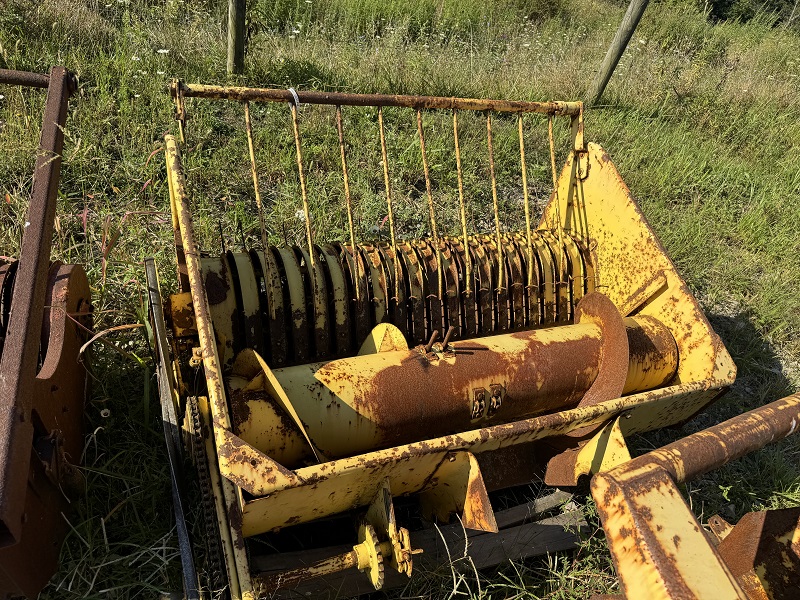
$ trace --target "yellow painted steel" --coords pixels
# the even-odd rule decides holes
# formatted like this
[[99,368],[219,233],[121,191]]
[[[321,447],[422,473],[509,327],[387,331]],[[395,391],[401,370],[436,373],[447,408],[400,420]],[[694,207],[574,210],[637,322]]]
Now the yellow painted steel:
[[[577,277],[595,278],[595,284],[620,307],[626,307],[662,321],[676,338],[680,357],[678,372],[670,387],[603,402],[596,405],[477,430],[306,467],[294,471],[295,477],[277,477],[287,469],[254,449],[245,451],[253,464],[244,471],[226,461],[221,466],[222,475],[236,481],[238,487],[259,492],[255,498],[242,503],[242,534],[246,536],[369,504],[378,481],[389,477],[394,495],[420,491],[448,452],[462,450],[477,453],[606,423],[623,411],[628,412],[619,425],[625,435],[673,424],[689,418],[719,394],[719,390],[732,382],[735,372],[733,363],[653,235],[610,161],[600,148],[590,143],[587,161],[588,174],[582,181],[575,176],[574,158],[569,159],[559,182],[563,229],[590,244],[592,264],[585,273],[572,269],[573,296]],[[542,241],[541,255],[550,258],[540,266],[544,280],[544,308],[555,321],[559,293],[555,279],[559,259],[553,235],[549,245]],[[217,446],[233,447],[228,418],[214,422]],[[555,217],[554,207],[548,205],[540,229]],[[410,260],[405,265],[416,265],[416,255],[409,244],[403,251]],[[486,291],[493,293],[491,280],[486,279]],[[264,431],[267,436],[280,434],[277,430]],[[574,250],[566,248],[570,258],[575,257]],[[418,278],[410,272],[411,283]]]
[[624,439],[620,425],[620,417],[618,417],[606,425],[579,450],[576,460],[574,474],[576,479],[582,475],[592,474],[608,470],[631,459],[630,453]]
[[[613,540],[610,546],[618,572],[624,574],[622,585],[625,597],[630,599],[673,600],[677,598],[712,598],[716,600],[746,600],[747,598],[728,568],[708,542],[706,535],[670,477],[662,470],[654,477],[652,466],[646,466],[647,486],[641,486],[636,494],[624,494],[613,479],[598,474],[593,481],[593,496],[601,499],[607,515],[603,523],[609,539]],[[667,557],[655,556],[649,553],[653,539],[658,540]],[[625,479],[635,479],[638,473],[629,471]]]
[[[451,99],[436,99],[435,108],[524,111],[572,115],[573,146],[535,235],[526,235],[527,256],[507,244],[494,217],[496,239],[465,238],[462,262],[475,277],[466,283],[467,292],[475,284],[477,334],[499,331],[515,323],[504,302],[495,315],[481,300],[510,294],[511,313],[519,309],[513,288],[504,289],[507,272],[516,280],[525,270],[534,305],[526,308],[545,327],[536,334],[545,339],[564,337],[570,327],[548,327],[569,322],[577,300],[595,289],[607,295],[624,317],[634,317],[639,323],[662,322],[674,339],[677,371],[666,387],[639,393],[634,391],[656,385],[645,363],[632,366],[632,383],[621,396],[591,405],[513,421],[472,430],[366,452],[378,434],[369,407],[360,407],[359,437],[370,442],[348,450],[358,455],[328,461],[314,446],[336,447],[338,434],[323,414],[304,413],[309,383],[327,385],[342,402],[339,410],[353,410],[362,390],[384,365],[398,363],[411,352],[388,326],[374,332],[356,357],[341,359],[353,363],[347,379],[339,372],[325,379],[325,362],[272,370],[252,348],[234,359],[234,323],[211,319],[211,299],[217,314],[239,311],[235,294],[214,295],[214,278],[225,280],[223,269],[246,265],[246,254],[202,265],[193,237],[188,201],[176,141],[167,135],[167,163],[173,222],[185,252],[191,298],[208,389],[211,432],[210,458],[219,466],[215,495],[227,562],[233,598],[254,598],[243,538],[371,505],[383,485],[395,496],[420,493],[425,512],[441,517],[459,511],[466,526],[489,531],[497,529],[476,456],[544,438],[596,431],[578,453],[575,472],[596,473],[629,459],[623,436],[680,423],[700,411],[734,381],[736,369],[731,358],[660,245],[607,154],[597,144],[584,145],[581,103],[487,104]],[[415,340],[429,337],[446,307],[443,278],[447,276],[448,294],[457,294],[463,284],[450,274],[439,244],[415,244],[393,240],[392,265],[383,260],[380,248],[366,245],[341,251],[319,250],[312,242],[306,195],[303,189],[309,250],[279,249],[256,259],[264,276],[279,282],[277,260],[297,268],[285,269],[288,301],[294,314],[315,310],[313,324],[295,318],[291,334],[313,345],[316,333],[334,321],[343,328],[356,312],[329,312],[328,296],[334,295],[338,308],[347,293],[341,276],[332,281],[333,291],[316,267],[343,261],[360,285],[371,274],[374,302],[362,311],[377,322],[389,319],[392,280],[397,284],[400,265],[418,307],[429,292],[424,274],[436,269],[441,303],[407,317]],[[645,506],[655,522],[673,522],[681,537],[674,550],[675,558],[690,564],[711,564],[688,506],[677,496],[661,501],[671,482],[666,480],[628,501],[601,475],[594,480],[610,502],[635,502],[612,518],[609,527],[627,541],[619,568],[639,570],[632,597],[659,598],[660,575],[646,565],[647,557],[637,553],[636,535],[657,535],[637,517]],[[176,96],[226,97],[249,101],[291,101],[285,90],[253,90],[177,84]],[[686,576],[687,588],[702,597],[737,598],[742,590],[723,568],[710,576],[697,571]],[[420,97],[374,97],[376,105],[427,108]],[[239,411],[224,393],[223,374],[233,370],[226,380],[232,391],[243,394],[248,411]],[[491,351],[498,354],[514,351],[512,336],[494,336]],[[314,270],[313,297],[308,297],[297,274],[304,268]],[[354,99],[346,95],[306,96],[313,101],[341,105]],[[252,299],[258,297],[258,279],[248,276],[243,283]],[[274,447],[277,438],[283,446],[279,461],[258,449]],[[267,284],[272,318],[282,298]],[[456,360],[440,347],[435,353],[442,364]],[[257,306],[243,303],[243,315],[256,316]],[[310,362],[295,348],[295,363]],[[294,120],[300,172],[299,135]],[[354,290],[363,301],[367,287]],[[316,463],[308,454],[309,446],[316,451]],[[319,441],[309,430],[319,428]],[[421,390],[419,402],[429,400]]]
[[346,511],[369,503],[379,482],[389,477],[393,494],[400,496],[421,491],[449,452],[467,450],[475,454],[564,434],[605,423],[624,412],[627,418],[621,420],[621,428],[625,436],[658,428],[688,419],[720,392],[721,381],[708,380],[641,393],[585,407],[422,441],[297,469],[293,472],[303,481],[299,486],[282,487],[272,476],[283,467],[263,454],[257,464],[262,475],[250,484],[258,487],[261,494],[243,505],[243,535],[248,536]]
[[[224,441],[222,430],[229,428],[229,417],[224,392],[215,337],[209,317],[208,298],[201,275],[200,258],[195,244],[192,224],[179,150],[174,137],[167,135],[165,139],[166,145],[165,155],[169,185],[171,206],[183,245],[201,349],[209,396],[214,433],[217,450]],[[228,522],[231,535],[236,537],[225,550],[231,595],[235,599],[250,600],[254,599],[250,582],[249,569],[243,543],[239,543],[242,534]],[[235,488],[226,473],[222,472],[221,486],[226,516],[241,514],[242,502],[241,491]]]
[[[597,144],[589,143],[587,155],[588,174],[584,180],[577,177],[577,162],[574,154],[568,158],[558,183],[558,200],[565,230],[578,238],[587,240],[591,251],[598,290],[603,291],[619,308],[638,305],[636,314],[653,316],[669,328],[678,346],[680,361],[675,384],[714,379],[732,383],[736,373],[736,367],[718,336],[713,331],[698,304],[666,255],[607,153]],[[545,229],[555,218],[555,207],[552,201],[546,208],[539,229]]]

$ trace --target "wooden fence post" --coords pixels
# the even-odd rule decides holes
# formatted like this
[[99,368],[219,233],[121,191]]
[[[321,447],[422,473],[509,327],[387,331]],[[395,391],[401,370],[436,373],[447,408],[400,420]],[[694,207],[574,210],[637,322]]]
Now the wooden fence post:
[[229,0],[228,13],[228,40],[227,73],[239,73],[243,72],[244,56],[245,19],[246,11],[246,0]]
[[610,46],[599,70],[586,94],[586,103],[590,106],[598,102],[603,93],[643,14],[650,0],[631,0],[628,8]]

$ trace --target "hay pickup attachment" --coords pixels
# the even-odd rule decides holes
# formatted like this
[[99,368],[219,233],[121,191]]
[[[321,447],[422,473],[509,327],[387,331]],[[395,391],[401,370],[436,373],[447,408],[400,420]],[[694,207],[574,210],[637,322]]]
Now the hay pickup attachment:
[[2,598],[25,596],[35,598],[56,570],[61,545],[67,526],[62,514],[68,511],[69,497],[79,495],[84,481],[76,468],[83,449],[83,424],[87,373],[78,354],[91,326],[90,290],[83,268],[51,261],[50,254],[56,208],[68,98],[75,91],[76,79],[62,67],[54,67],[48,75],[0,69],[0,85],[42,88],[47,90],[39,147],[35,160],[32,189],[18,261],[4,257],[0,262],[0,594]]
[[[175,422],[180,418],[199,473],[209,544],[204,568],[213,586],[224,587],[232,598],[347,595],[403,584],[415,563],[429,567],[467,554],[476,568],[571,546],[582,521],[572,512],[546,517],[569,496],[561,492],[529,502],[506,490],[541,479],[550,486],[569,487],[599,472],[592,485],[625,586],[628,572],[642,573],[676,522],[660,520],[652,530],[638,523],[660,490],[770,440],[741,434],[724,454],[730,430],[721,431],[715,455],[664,450],[631,461],[625,437],[687,421],[723,393],[736,377],[734,363],[659,243],[604,149],[584,141],[582,104],[575,102],[523,102],[408,96],[362,95],[175,84],[172,90],[183,140],[190,97],[221,100],[240,112],[246,179],[252,179],[253,217],[239,247],[212,254],[199,251],[203,234],[192,219],[192,175],[223,194],[231,187],[181,153],[179,140],[166,136],[166,160],[177,257],[178,291],[163,302],[172,343],[161,345],[162,399]],[[535,225],[525,150],[532,121],[548,132],[553,189]],[[648,597],[689,597],[673,586],[694,557],[677,555],[681,565],[647,572]],[[251,109],[282,112],[283,126],[269,131],[269,165],[259,163]],[[273,188],[296,184],[294,229],[287,234],[284,220],[265,216],[263,192],[280,211]],[[371,243],[358,240],[356,206],[372,202],[384,217]],[[559,175],[556,169],[556,122],[569,121],[568,157]],[[347,118],[373,128],[374,143],[347,144]],[[155,329],[164,328],[157,280],[150,275]],[[670,498],[684,532],[694,518],[679,495]],[[712,565],[739,597],[743,590],[721,558]],[[400,160],[419,166],[416,183],[393,176]],[[697,528],[692,544],[717,560],[720,554]],[[235,130],[230,112],[215,103],[221,131]],[[491,206],[488,217],[468,205],[480,193]],[[280,153],[291,155],[294,173],[276,172]],[[800,418],[795,399],[771,409]],[[637,487],[635,476],[661,476],[659,486]],[[450,177],[434,176],[434,164],[451,164]],[[409,221],[428,236],[406,240]],[[454,235],[441,235],[443,213],[449,215]],[[303,126],[330,130],[331,136],[310,135]],[[285,244],[270,245],[283,225]],[[205,198],[194,198],[206,213],[211,210]],[[416,202],[403,223],[397,214]],[[357,194],[353,181],[368,178]],[[635,599],[643,588],[625,587]],[[695,459],[692,469],[677,463]]]

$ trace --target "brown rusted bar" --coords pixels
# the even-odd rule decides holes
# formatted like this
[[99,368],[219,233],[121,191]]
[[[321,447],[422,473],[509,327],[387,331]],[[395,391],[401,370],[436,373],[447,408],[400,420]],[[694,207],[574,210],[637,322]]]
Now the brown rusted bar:
[[50,80],[50,76],[46,74],[41,74],[14,70],[0,69],[0,84],[19,85],[28,87],[43,88],[47,88]]
[[[421,109],[447,109],[505,112],[527,112],[563,116],[579,114],[582,106],[580,102],[551,101],[547,102],[532,102],[484,99],[405,95],[359,94],[332,92],[295,91],[301,103],[358,106],[388,106]],[[233,87],[193,84],[179,81],[172,84],[171,89],[173,96],[181,92],[184,97],[193,97],[257,102],[293,102],[294,97],[291,91],[284,89]]]
[[397,251],[396,235],[394,217],[388,162],[388,154],[386,142],[382,107],[378,106],[378,120],[384,180],[387,205],[387,214],[389,222],[390,232],[390,238],[392,246],[393,265],[395,276],[395,287],[394,291],[395,297],[399,299],[400,295],[399,288],[401,275],[399,265],[399,259]]
[[63,125],[66,118],[68,98],[73,90],[74,80],[64,67],[54,67],[51,71],[38,155],[36,161],[31,203],[27,213],[8,331],[0,364],[0,480],[0,545],[9,545],[19,540],[23,524],[22,513],[25,501],[33,432],[30,414],[35,392],[34,383],[36,375],[50,259],[51,246],[64,135]]
[[439,298],[441,299],[443,295],[443,283],[441,259],[441,246],[438,235],[435,214],[430,176],[426,150],[421,110],[417,108],[416,115],[418,132],[426,189],[429,211],[429,216],[431,227],[431,235],[436,255],[436,266]]
[[620,587],[625,597],[631,600],[644,597],[657,599],[680,598],[698,598],[743,599],[748,598],[736,577],[712,543],[678,490],[677,484],[694,479],[746,454],[794,433],[800,422],[800,394],[794,394],[689,436],[596,475],[592,481],[591,488],[620,580]]
[[530,209],[529,194],[527,179],[527,168],[526,164],[524,140],[523,119],[521,113],[518,117],[518,133],[519,139],[520,159],[523,193],[524,208],[526,228],[527,256],[527,278],[528,286],[533,285],[534,278],[533,271],[534,267],[533,250],[533,245],[531,231]]
[[311,224],[311,218],[307,194],[307,190],[300,136],[297,109],[297,105],[292,97],[289,102],[296,152],[296,159],[301,189],[301,195],[305,220],[305,228],[309,254],[310,266],[313,269],[315,265],[315,250],[314,252]]
[[662,467],[678,483],[690,481],[707,472],[717,469],[734,460],[794,433],[800,423],[800,393],[782,399],[740,415],[717,425],[691,435],[635,459],[621,468],[631,471],[646,467]]
[[552,177],[553,179],[553,197],[555,205],[556,222],[556,227],[558,235],[559,249],[559,279],[563,281],[564,273],[564,258],[563,235],[562,231],[563,225],[561,218],[558,185],[558,180],[556,167],[555,146],[553,131],[553,120],[552,116],[548,120],[548,131],[550,151]]
[[301,582],[311,578],[318,577],[357,567],[359,562],[356,549],[317,561],[309,565],[271,575],[260,575],[254,578],[255,582],[266,592],[273,592],[281,588],[290,588]]

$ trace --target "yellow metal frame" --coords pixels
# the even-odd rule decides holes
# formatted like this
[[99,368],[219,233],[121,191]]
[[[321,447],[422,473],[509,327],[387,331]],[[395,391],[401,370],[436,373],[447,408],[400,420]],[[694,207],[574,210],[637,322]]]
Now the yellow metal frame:
[[[612,423],[616,438],[683,422],[704,408],[733,382],[736,370],[733,361],[659,243],[607,154],[595,143],[584,148],[582,118],[573,117],[574,150],[567,161],[538,229],[563,231],[578,238],[591,250],[592,265],[586,266],[596,289],[609,297],[624,315],[654,316],[669,329],[677,342],[680,357],[677,374],[666,388],[617,398],[607,398],[593,405],[372,452],[290,471],[234,435],[222,382],[217,335],[211,322],[208,299],[202,280],[198,250],[195,246],[189,204],[177,143],[172,136],[166,136],[166,154],[172,212],[186,262],[207,385],[215,456],[221,476],[218,512],[221,530],[230,530],[225,549],[233,598],[254,597],[243,538],[368,505],[387,480],[394,496],[423,492],[434,505],[457,507],[480,528],[492,529],[492,522],[485,515],[485,488],[473,468],[475,455],[544,438],[584,433]],[[461,484],[472,491],[465,498],[444,500],[431,491],[430,482],[438,478],[467,477]],[[245,500],[243,490],[255,497]],[[619,453],[608,460],[619,461]]]

